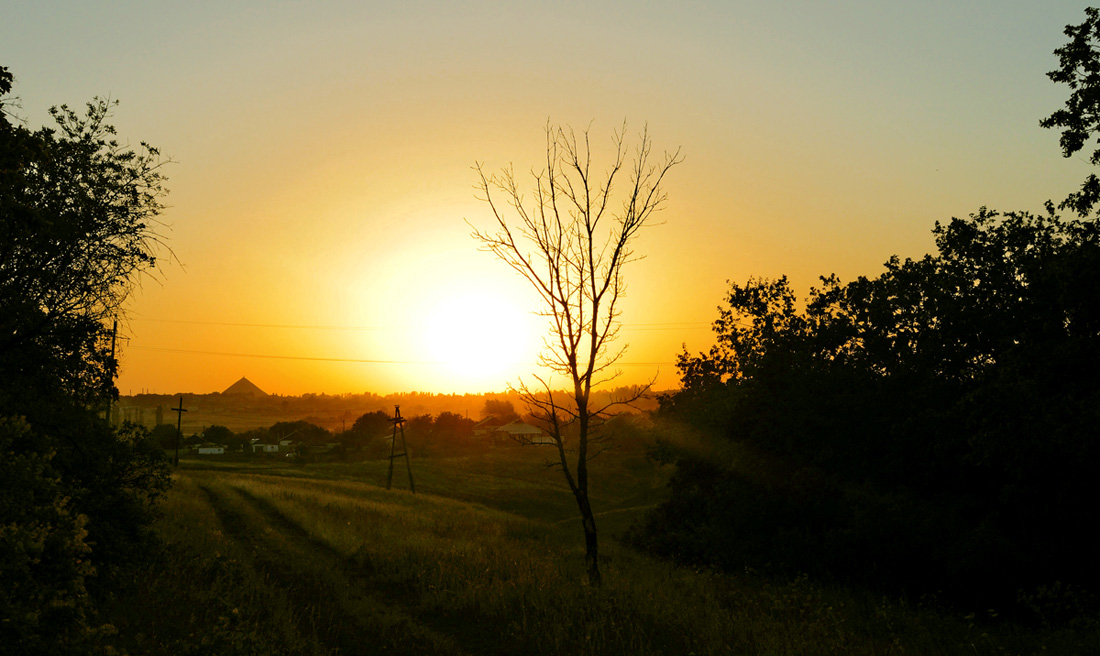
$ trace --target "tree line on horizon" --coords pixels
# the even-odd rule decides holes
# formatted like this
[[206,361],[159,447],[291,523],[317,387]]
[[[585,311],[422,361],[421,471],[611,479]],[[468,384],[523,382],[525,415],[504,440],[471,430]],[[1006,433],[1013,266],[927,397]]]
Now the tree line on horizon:
[[[306,393],[299,395],[283,395],[271,394],[260,397],[241,397],[215,392],[203,394],[193,393],[121,395],[119,399],[122,406],[151,409],[162,408],[161,417],[166,422],[171,418],[167,409],[176,406],[181,398],[188,404],[198,402],[207,407],[253,411],[260,413],[343,413],[347,411],[359,413],[376,410],[391,411],[395,405],[417,414],[449,412],[465,415],[483,407],[487,400],[503,400],[518,406],[523,406],[522,395],[515,390],[501,392],[465,393],[398,392],[383,395],[369,392],[332,394],[322,393]],[[595,391],[596,398],[607,399],[626,395],[632,388],[621,386]],[[625,410],[630,411],[655,409],[657,405],[655,397]]]
[[[224,446],[229,453],[251,454],[251,444],[278,444],[284,440],[292,440],[295,447],[293,455],[300,458],[317,457],[329,461],[345,461],[381,458],[388,455],[394,427],[393,415],[381,409],[361,414],[346,430],[332,431],[307,420],[280,421],[268,426],[236,432],[223,425],[210,425],[185,437],[180,436],[174,424],[159,424],[150,431],[151,438],[163,449],[173,450],[179,437],[183,445],[193,447],[208,445]],[[426,413],[409,416],[403,420],[404,431],[409,435],[411,452],[414,456],[437,455],[484,448],[493,444],[489,437],[475,438],[475,428],[479,421],[447,410],[434,415]],[[485,398],[480,414],[482,420],[492,417],[501,423],[525,420],[508,399]]]

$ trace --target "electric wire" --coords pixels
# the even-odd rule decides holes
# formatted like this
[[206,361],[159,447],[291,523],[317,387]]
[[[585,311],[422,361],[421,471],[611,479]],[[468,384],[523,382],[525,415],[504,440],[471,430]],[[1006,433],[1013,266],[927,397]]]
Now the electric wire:
[[[442,361],[378,359],[329,357],[283,355],[229,352],[198,350],[132,345],[127,350],[152,352],[215,356],[307,361],[397,365],[438,366],[448,366],[454,363]],[[673,366],[675,362],[617,362],[612,366]],[[511,362],[506,364],[510,366],[541,366],[537,363],[525,362]]]

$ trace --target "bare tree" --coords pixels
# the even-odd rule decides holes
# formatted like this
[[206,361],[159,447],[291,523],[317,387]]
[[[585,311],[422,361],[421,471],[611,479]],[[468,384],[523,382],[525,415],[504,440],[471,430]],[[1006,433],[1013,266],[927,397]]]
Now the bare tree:
[[[620,301],[625,296],[624,266],[636,259],[631,244],[667,198],[661,185],[668,171],[681,161],[679,149],[654,161],[648,130],[643,129],[632,153],[626,143],[626,123],[613,137],[613,163],[603,176],[593,172],[589,130],[583,132],[579,141],[573,130],[548,124],[546,128],[546,162],[543,171],[533,171],[533,197],[529,203],[521,191],[511,168],[490,175],[477,163],[480,199],[489,204],[497,224],[489,231],[475,230],[472,237],[529,281],[541,298],[540,314],[548,318],[549,328],[538,363],[549,375],[532,374],[538,385],[532,388],[521,380],[517,388],[533,415],[542,421],[558,453],[554,465],[560,468],[578,504],[586,541],[586,563],[589,583],[599,586],[597,528],[589,497],[588,461],[601,450],[596,430],[611,407],[636,401],[649,389],[650,384],[633,388],[633,393],[597,408],[591,401],[592,389],[619,376],[614,366],[627,347],[614,348],[619,329]],[[550,375],[564,375],[572,391],[555,392]]]

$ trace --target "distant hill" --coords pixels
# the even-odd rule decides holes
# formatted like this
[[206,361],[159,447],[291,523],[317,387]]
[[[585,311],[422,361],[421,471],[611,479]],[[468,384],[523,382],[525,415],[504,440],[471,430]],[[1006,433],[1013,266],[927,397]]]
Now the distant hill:
[[258,398],[266,397],[269,395],[266,393],[245,377],[243,377],[221,393],[224,395],[245,396],[245,397]]

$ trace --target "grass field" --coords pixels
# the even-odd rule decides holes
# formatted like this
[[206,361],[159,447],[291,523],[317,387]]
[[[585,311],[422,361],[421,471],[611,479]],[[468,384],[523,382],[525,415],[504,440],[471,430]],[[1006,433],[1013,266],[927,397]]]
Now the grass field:
[[802,579],[777,583],[753,574],[737,576],[680,568],[625,548],[616,539],[646,508],[659,501],[666,472],[637,453],[613,453],[595,462],[593,504],[600,515],[604,585],[596,590],[584,585],[583,542],[573,503],[558,472],[547,471],[537,454],[517,448],[457,458],[426,458],[412,461],[418,494],[408,493],[404,468],[395,469],[395,490],[385,490],[386,462],[293,464],[277,461],[189,460],[178,471],[158,528],[165,545],[109,610],[117,632],[108,642],[120,651],[135,654],[984,654],[1090,653],[1086,637],[1070,632],[1037,631],[1004,624],[988,624],[855,591],[820,587]]

